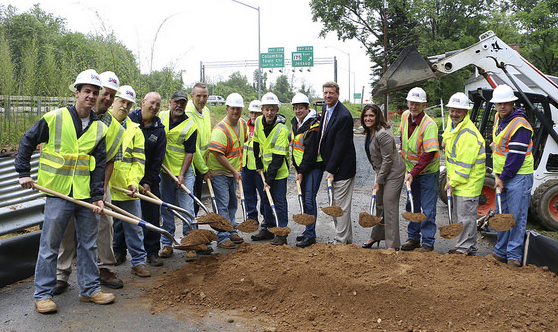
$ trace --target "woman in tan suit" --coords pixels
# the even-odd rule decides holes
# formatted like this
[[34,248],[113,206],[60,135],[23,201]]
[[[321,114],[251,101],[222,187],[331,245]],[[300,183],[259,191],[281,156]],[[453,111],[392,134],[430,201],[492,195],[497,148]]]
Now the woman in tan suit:
[[378,248],[381,240],[385,240],[385,247],[389,250],[400,250],[399,225],[399,201],[405,174],[405,165],[403,160],[397,149],[395,138],[380,109],[377,105],[368,104],[364,107],[360,118],[366,134],[365,149],[368,158],[376,174],[376,178],[373,189],[376,188],[376,216],[382,218],[382,222],[373,227],[370,238],[366,243],[362,244],[362,248],[371,248],[373,244],[378,243]]

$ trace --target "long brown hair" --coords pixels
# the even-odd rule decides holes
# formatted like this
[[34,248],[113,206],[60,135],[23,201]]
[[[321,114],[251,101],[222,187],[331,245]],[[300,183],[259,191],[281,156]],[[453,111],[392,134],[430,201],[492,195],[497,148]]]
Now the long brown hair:
[[360,117],[361,125],[363,126],[366,136],[370,135],[370,129],[364,125],[364,116],[367,111],[370,110],[375,114],[376,120],[373,128],[376,132],[382,128],[389,129],[390,127],[386,121],[384,116],[379,107],[375,104],[369,104],[365,105],[361,113]]

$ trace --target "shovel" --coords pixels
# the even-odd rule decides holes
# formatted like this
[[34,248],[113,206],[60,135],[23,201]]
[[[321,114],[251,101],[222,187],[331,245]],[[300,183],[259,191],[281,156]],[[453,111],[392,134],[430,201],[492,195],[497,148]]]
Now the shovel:
[[265,191],[268,198],[269,203],[272,211],[272,213],[275,219],[276,225],[279,226],[279,223],[277,213],[275,207],[274,202],[270,193],[269,188],[265,187],[266,184],[264,174],[263,176],[263,171],[259,173],[261,177],[263,182]]
[[[192,222],[191,222],[175,210],[168,210],[173,213],[175,217],[177,217],[187,224],[190,228],[191,230],[192,228],[192,224],[197,224]],[[146,191],[146,194],[150,197],[157,200],[162,201],[162,200],[150,191]],[[142,189],[145,189],[140,185],[138,186]]]
[[241,199],[241,203],[243,214],[244,220],[241,224],[237,225],[237,229],[241,231],[246,233],[250,233],[254,232],[258,230],[259,224],[256,220],[251,219],[247,219],[247,215],[245,203],[245,199],[243,187],[242,182],[240,179],[238,182]]
[[[133,218],[127,215],[132,215],[127,212],[114,206],[110,203],[105,203],[108,207],[112,206],[121,211],[126,212],[126,215],[118,213],[114,211],[103,209],[103,212],[107,215],[124,221],[134,225],[139,226],[145,229],[159,233],[168,238],[173,243],[173,247],[180,250],[187,249],[183,246],[167,231],[153,225],[148,222],[143,220],[136,216]],[[35,183],[33,183],[34,188],[66,200],[93,210],[98,207],[90,203],[67,196],[55,191],[39,185]]]
[[208,179],[207,182],[208,188],[210,192],[211,199],[213,212],[217,214],[218,212],[218,210],[214,193],[212,184],[211,179]]
[[328,194],[329,202],[330,206],[322,208],[322,211],[328,215],[332,216],[333,217],[341,217],[344,213],[340,206],[333,206],[333,196],[331,179],[327,178],[328,190]]
[[489,226],[497,231],[507,231],[511,229],[515,226],[515,220],[513,214],[502,214],[501,201],[501,192],[498,186],[496,189],[496,193],[498,206],[498,210],[499,214],[497,214],[489,219]]
[[[208,215],[209,211],[203,204],[184,184],[180,184],[181,188],[203,209]],[[178,179],[163,163],[162,168],[175,182],[178,182]]]
[[453,239],[461,233],[463,229],[463,225],[461,222],[457,223],[453,223],[452,218],[451,198],[451,194],[449,190],[447,190],[447,199],[448,213],[449,225],[443,225],[438,228],[440,232],[440,236],[446,239]]
[[[304,207],[302,199],[302,195],[300,182],[297,178],[296,183],[298,194],[298,201],[300,206],[301,214],[294,214],[293,216],[293,220],[299,224],[304,225],[310,225],[314,223],[316,219],[315,216],[309,215],[305,213],[304,212]],[[297,175],[295,172],[295,176]]]
[[[412,222],[417,222],[417,223],[425,221],[427,219],[425,215],[423,213],[406,212],[402,213],[403,218],[404,218]],[[407,180],[405,183],[406,185],[408,197],[411,207],[411,211],[414,211],[414,206],[413,197],[410,184]]]
[[376,198],[376,190],[375,186],[372,193],[372,197],[370,207],[370,213],[365,212],[361,212],[359,215],[359,223],[362,227],[366,228],[375,226],[381,222],[381,218],[380,218],[373,214]]

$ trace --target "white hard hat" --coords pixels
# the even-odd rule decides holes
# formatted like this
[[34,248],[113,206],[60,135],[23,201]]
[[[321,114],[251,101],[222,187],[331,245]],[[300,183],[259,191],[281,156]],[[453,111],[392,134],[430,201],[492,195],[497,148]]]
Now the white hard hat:
[[130,101],[134,103],[136,102],[136,93],[133,88],[129,85],[122,85],[124,86],[120,86],[116,94],[116,97],[122,98],[126,100]]
[[119,80],[115,73],[111,71],[107,71],[102,73],[99,75],[103,87],[111,89],[118,91],[120,84]]
[[225,105],[231,107],[244,107],[244,104],[243,99],[241,95],[237,93],[231,93],[226,99]]
[[297,93],[293,98],[291,104],[291,105],[298,104],[310,104],[309,99],[307,96],[301,93]]
[[489,101],[492,103],[501,103],[510,102],[514,101],[518,99],[515,95],[513,90],[510,86],[503,84],[505,85],[500,85],[496,87],[493,91],[493,96],[491,100]]
[[76,87],[77,85],[86,84],[97,86],[102,90],[103,88],[100,78],[99,74],[93,69],[88,69],[78,74],[74,83],[69,86],[69,89],[73,92],[77,91]]
[[408,93],[406,100],[409,101],[414,102],[425,103],[427,102],[426,93],[423,89],[419,87],[416,87],[411,89]]
[[271,92],[268,92],[262,96],[261,102],[261,106],[268,105],[275,105],[280,106],[280,102],[278,98],[275,94]]
[[250,102],[249,107],[249,112],[257,112],[261,113],[261,105],[259,100],[254,100]]
[[449,101],[446,107],[453,108],[470,110],[472,108],[470,104],[471,104],[469,99],[466,94],[462,93],[463,92],[458,92],[451,96]]

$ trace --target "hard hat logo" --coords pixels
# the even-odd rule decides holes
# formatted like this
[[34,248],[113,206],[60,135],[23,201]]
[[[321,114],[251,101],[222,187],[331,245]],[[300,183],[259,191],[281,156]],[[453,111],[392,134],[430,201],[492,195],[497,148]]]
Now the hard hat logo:
[[117,80],[115,78],[111,77],[109,77],[108,80],[111,84],[112,83],[117,84]]
[[134,97],[134,93],[132,91],[128,90],[126,90],[126,95],[131,96],[129,97]]

